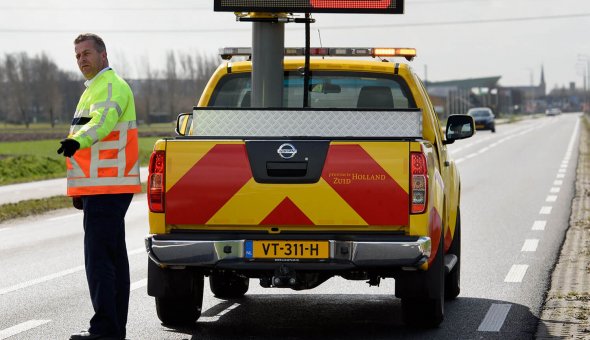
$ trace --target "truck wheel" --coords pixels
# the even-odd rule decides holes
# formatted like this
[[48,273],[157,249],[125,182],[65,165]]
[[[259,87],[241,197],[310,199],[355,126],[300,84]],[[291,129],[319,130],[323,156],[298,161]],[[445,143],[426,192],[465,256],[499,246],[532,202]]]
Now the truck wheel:
[[461,255],[461,234],[460,211],[458,207],[457,212],[457,216],[454,237],[450,247],[448,253],[457,256],[457,262],[449,274],[446,275],[445,280],[445,298],[452,300],[458,296],[460,292],[460,277]]
[[201,315],[201,311],[203,296],[204,276],[201,274],[195,274],[193,277],[190,291],[180,293],[174,296],[160,297],[155,297],[156,307],[158,317],[162,322],[164,324],[182,326],[194,324]]
[[248,291],[249,285],[249,278],[227,273],[216,273],[209,276],[209,281],[211,290],[216,297],[222,299],[233,299],[242,297]]
[[441,237],[436,257],[431,266],[423,277],[426,287],[422,297],[413,296],[411,297],[402,297],[402,311],[404,322],[408,325],[413,327],[428,328],[433,328],[438,326],[444,319],[444,295],[445,291],[444,286],[444,238]]

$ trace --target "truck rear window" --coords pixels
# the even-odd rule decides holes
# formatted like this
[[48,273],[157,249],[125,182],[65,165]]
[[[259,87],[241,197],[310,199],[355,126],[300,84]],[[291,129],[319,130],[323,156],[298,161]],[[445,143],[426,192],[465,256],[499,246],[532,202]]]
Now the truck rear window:
[[[373,73],[315,71],[310,79],[309,94],[309,103],[311,108],[330,108],[353,109],[359,108],[378,109],[403,109],[416,108],[415,102],[407,85],[401,76],[393,75],[381,75]],[[217,85],[207,106],[212,107],[229,107],[244,108],[251,107],[251,78],[249,73],[233,73],[223,77]],[[285,72],[283,94],[283,107],[290,108],[303,108],[303,86],[304,78],[297,72]]]

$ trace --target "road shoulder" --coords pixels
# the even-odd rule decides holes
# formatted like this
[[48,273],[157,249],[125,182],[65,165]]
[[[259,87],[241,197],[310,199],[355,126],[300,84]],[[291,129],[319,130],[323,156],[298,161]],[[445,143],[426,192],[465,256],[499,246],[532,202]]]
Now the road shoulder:
[[551,287],[546,297],[541,313],[536,335],[536,339],[562,339],[566,338],[581,339],[590,337],[590,196],[590,132],[590,117],[586,116],[581,118],[580,141],[575,193],[573,198],[569,226],[560,255],[551,277]]

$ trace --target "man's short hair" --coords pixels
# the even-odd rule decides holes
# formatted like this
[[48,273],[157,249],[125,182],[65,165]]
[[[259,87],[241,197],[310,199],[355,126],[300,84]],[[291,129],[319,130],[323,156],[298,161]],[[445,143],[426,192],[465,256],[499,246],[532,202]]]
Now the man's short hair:
[[91,33],[83,33],[78,36],[74,41],[75,45],[80,43],[84,41],[90,40],[94,42],[95,49],[100,53],[106,51],[106,47],[104,42],[102,38],[99,36],[95,34]]

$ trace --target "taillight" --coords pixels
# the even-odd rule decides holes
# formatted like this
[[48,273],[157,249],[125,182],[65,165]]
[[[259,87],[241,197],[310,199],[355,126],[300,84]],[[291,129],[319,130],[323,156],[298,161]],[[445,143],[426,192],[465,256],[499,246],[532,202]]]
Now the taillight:
[[150,158],[149,169],[149,173],[147,185],[147,191],[148,203],[150,211],[158,213],[164,212],[165,182],[164,183],[165,175],[165,151],[154,151]]
[[411,152],[411,177],[410,181],[411,213],[416,214],[423,213],[426,209],[427,204],[428,180],[428,172],[426,158],[422,152]]

